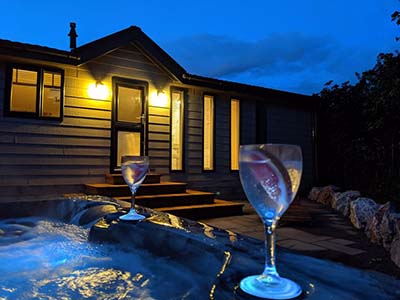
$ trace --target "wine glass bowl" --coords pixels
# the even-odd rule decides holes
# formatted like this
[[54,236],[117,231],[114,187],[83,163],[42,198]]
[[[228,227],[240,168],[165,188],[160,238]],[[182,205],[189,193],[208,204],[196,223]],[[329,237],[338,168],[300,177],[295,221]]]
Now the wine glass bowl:
[[289,279],[280,277],[276,269],[275,260],[275,229],[279,220],[294,199],[300,184],[302,169],[302,159],[301,148],[295,145],[273,144],[261,144],[259,145],[245,145],[240,147],[239,166],[239,173],[241,182],[245,193],[249,201],[256,211],[264,223],[266,235],[265,245],[266,249],[266,261],[264,270],[261,275],[255,275],[244,278],[240,283],[240,286],[243,291],[254,296],[271,299],[290,299],[296,297],[301,294],[301,289],[299,285]]
[[119,217],[122,220],[133,221],[143,220],[146,217],[137,213],[135,207],[135,198],[136,192],[144,180],[147,174],[149,165],[149,160],[147,156],[133,156],[127,155],[121,157],[121,169],[122,175],[132,194],[131,199],[131,207],[128,213]]

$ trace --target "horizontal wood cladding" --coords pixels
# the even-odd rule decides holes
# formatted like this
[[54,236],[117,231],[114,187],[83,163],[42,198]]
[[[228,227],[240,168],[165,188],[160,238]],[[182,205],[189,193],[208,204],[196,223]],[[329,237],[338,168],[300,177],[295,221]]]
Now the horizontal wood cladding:
[[18,144],[6,144],[0,146],[0,154],[16,154],[20,155],[25,154],[27,155],[32,154],[44,156],[58,155],[71,156],[79,156],[102,157],[109,157],[110,153],[108,147],[104,148],[96,147],[67,147],[58,145],[50,146],[40,145]]
[[63,136],[83,137],[87,137],[91,138],[95,137],[104,138],[110,138],[110,129],[77,128],[72,126],[67,126],[60,124],[31,124],[11,122],[4,121],[0,123],[0,133],[14,133],[50,135]]
[[111,128],[111,99],[101,100],[90,99],[87,94],[88,85],[93,82],[93,78],[85,67],[81,68],[58,66],[65,70],[64,84],[64,117],[62,122],[56,121],[3,117],[4,96],[5,79],[4,69],[0,67],[0,176],[0,186],[4,189],[8,189],[1,196],[13,196],[25,198],[44,197],[53,192],[59,196],[64,192],[80,191],[82,184],[90,182],[103,182],[105,173],[109,170],[110,142]]
[[88,174],[84,176],[61,176],[63,177],[57,176],[36,176],[32,175],[26,176],[0,176],[0,186],[6,186],[4,187],[10,186],[10,179],[13,183],[12,186],[43,186],[43,180],[46,180],[46,185],[64,185],[92,183],[96,183],[102,181],[102,178],[104,178],[104,174],[98,175],[90,175]]
[[99,175],[103,175],[107,173],[109,169],[108,167],[98,166],[90,166],[84,169],[82,166],[68,165],[49,168],[48,166],[31,166],[28,168],[24,165],[0,165],[0,173],[3,176],[59,176],[61,172],[64,176],[76,176]]

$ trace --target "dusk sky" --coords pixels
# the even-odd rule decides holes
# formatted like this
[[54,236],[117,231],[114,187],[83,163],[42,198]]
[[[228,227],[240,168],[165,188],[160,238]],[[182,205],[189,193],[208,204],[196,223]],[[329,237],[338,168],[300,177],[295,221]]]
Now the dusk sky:
[[306,94],[318,93],[327,81],[333,80],[337,83],[355,80],[354,73],[365,71],[373,66],[379,52],[392,52],[400,46],[394,39],[400,34],[400,28],[393,23],[390,16],[395,9],[400,10],[400,2],[396,0],[283,0],[275,1],[269,0],[175,1],[135,0],[91,1],[45,1],[0,0],[2,11],[0,19],[0,38],[58,48],[68,50],[69,43],[67,35],[70,21],[77,22],[78,46],[133,25],[138,26],[190,73]]

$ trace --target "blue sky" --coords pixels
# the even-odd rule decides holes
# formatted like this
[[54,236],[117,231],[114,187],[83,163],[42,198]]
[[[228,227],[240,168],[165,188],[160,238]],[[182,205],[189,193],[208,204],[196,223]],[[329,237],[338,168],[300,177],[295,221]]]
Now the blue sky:
[[333,80],[337,83],[355,80],[354,73],[365,71],[373,66],[380,52],[392,52],[400,46],[395,40],[395,36],[400,34],[400,30],[389,18],[394,9],[400,10],[400,2],[396,0],[283,0],[277,1],[265,0],[163,1],[148,0],[78,1],[44,1],[1,0],[2,12],[0,19],[0,38],[48,46],[68,50],[69,21],[77,22],[78,46],[132,25],[137,25],[190,73],[307,94],[319,92],[326,81]]

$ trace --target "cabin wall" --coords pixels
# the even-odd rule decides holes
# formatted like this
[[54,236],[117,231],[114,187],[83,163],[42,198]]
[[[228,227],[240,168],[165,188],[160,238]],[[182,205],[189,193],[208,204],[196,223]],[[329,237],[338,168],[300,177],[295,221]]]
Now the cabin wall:
[[[148,109],[147,122],[148,152],[152,171],[162,174],[164,180],[171,180],[188,182],[189,188],[215,192],[218,197],[225,199],[243,199],[244,195],[241,187],[238,171],[230,171],[230,103],[231,97],[241,100],[240,121],[240,144],[251,144],[260,142],[293,143],[302,145],[304,158],[304,186],[312,182],[312,120],[310,112],[269,103],[270,99],[253,99],[245,94],[238,94],[185,85],[175,81],[137,48],[129,44],[80,67],[5,57],[0,57],[0,201],[29,200],[33,198],[56,197],[64,193],[82,192],[84,183],[97,183],[104,182],[104,175],[109,172],[110,162],[112,103],[112,77],[119,77],[148,82]],[[4,117],[5,65],[10,62],[59,67],[65,71],[64,118],[62,122],[43,120]],[[168,96],[172,87],[185,89],[186,96],[185,106],[184,165],[184,172],[170,172],[170,103],[165,107],[158,107],[150,101],[150,95],[158,89],[163,89]],[[215,171],[202,171],[203,100],[204,93],[215,95]],[[107,98],[103,100],[91,99],[88,94],[88,85],[100,81],[107,86],[110,92]],[[263,114],[260,123],[260,110]],[[261,104],[265,109],[259,110]]]
[[[104,182],[104,174],[109,173],[110,159],[111,118],[112,108],[112,77],[115,76],[147,81],[149,85],[149,92],[155,91],[157,85],[167,85],[171,79],[139,50],[133,46],[127,46],[94,60],[90,63],[80,67],[8,57],[0,57],[0,201],[18,201],[58,197],[64,193],[83,192],[83,184]],[[58,67],[64,70],[64,117],[62,122],[24,118],[4,117],[5,85],[5,72],[7,63],[18,63]],[[169,108],[148,106],[148,144],[153,168],[162,173],[169,172]],[[100,81],[107,86],[110,92],[105,100],[91,99],[88,94],[88,85]]]
[[273,105],[267,105],[266,112],[266,142],[271,143],[296,144],[302,148],[303,164],[303,171],[300,192],[304,192],[309,190],[313,183],[314,158],[313,147],[313,112],[285,106]]
[[[238,172],[230,170],[230,96],[231,94],[199,88],[189,88],[187,91],[187,100],[185,113],[186,117],[185,130],[185,168],[183,172],[174,172],[164,177],[165,179],[188,182],[190,188],[213,192],[219,197],[225,199],[243,199],[244,195],[240,183]],[[215,114],[214,149],[214,153],[215,167],[214,171],[203,171],[203,94],[210,94],[214,95]],[[244,112],[243,115],[247,121],[251,113]],[[251,108],[251,104],[247,105]]]

